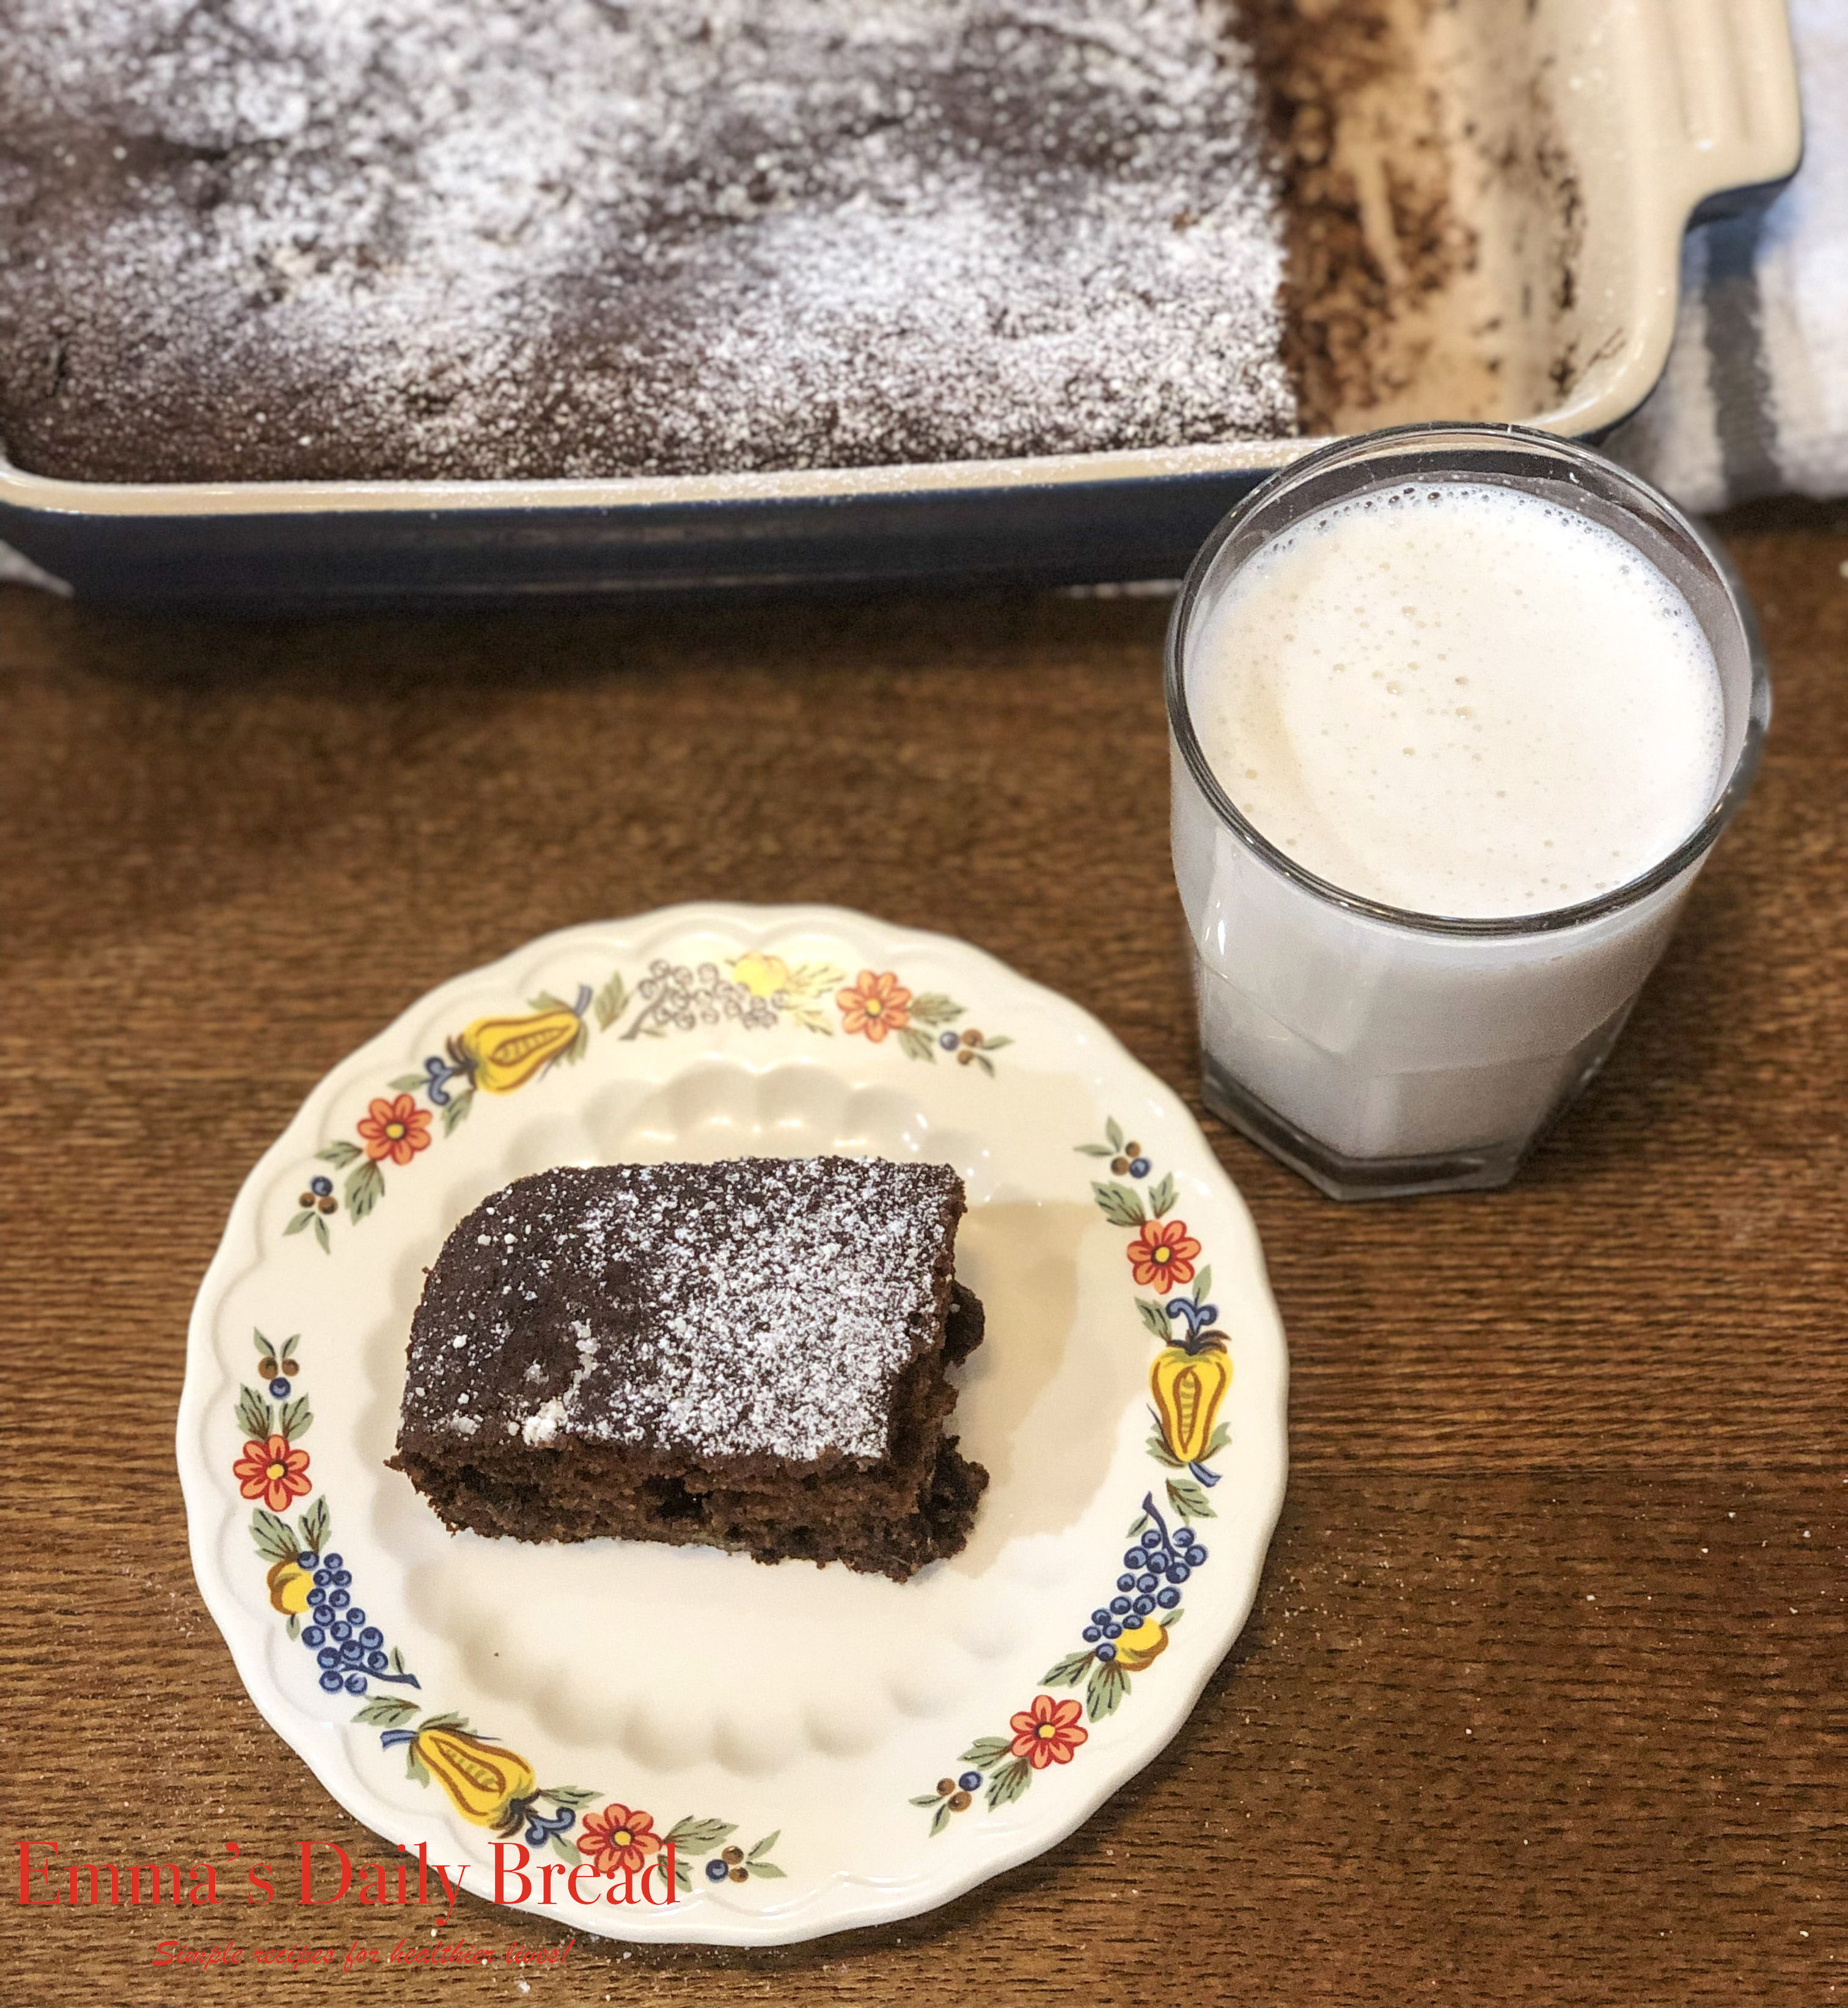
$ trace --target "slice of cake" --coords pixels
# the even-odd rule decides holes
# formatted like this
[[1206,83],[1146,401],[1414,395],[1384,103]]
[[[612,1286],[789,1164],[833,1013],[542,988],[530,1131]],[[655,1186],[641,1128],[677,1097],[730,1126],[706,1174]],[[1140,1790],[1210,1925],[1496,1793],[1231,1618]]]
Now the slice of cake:
[[955,1229],[966,1206],[960,1179],[941,1165],[827,1158],[558,1169],[523,1179],[488,1198],[451,1233],[431,1270],[413,1324],[394,1459],[451,1528],[546,1542],[610,1536],[740,1549],[766,1563],[794,1556],[903,1578],[963,1545],[988,1474],[959,1455],[942,1426],[956,1398],[944,1372],[981,1342],[982,1307],[953,1278]]

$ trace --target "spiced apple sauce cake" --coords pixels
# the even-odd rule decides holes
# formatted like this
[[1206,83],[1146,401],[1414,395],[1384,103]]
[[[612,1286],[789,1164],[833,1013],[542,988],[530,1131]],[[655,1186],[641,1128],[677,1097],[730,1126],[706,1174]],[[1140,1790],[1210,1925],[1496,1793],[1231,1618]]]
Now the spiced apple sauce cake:
[[954,1240],[965,1193],[954,1171],[931,1164],[827,1158],[554,1169],[493,1193],[451,1232],[433,1267],[412,1327],[395,1463],[451,1528],[546,1543],[606,1536],[739,1549],[766,1563],[793,1557],[906,1578],[963,1547],[988,1476],[944,1429],[957,1396],[945,1370],[967,1358],[984,1335],[981,1303],[954,1278]]
[[1290,433],[1298,419],[1278,302],[1285,250],[1277,167],[1261,83],[1229,0],[0,0],[0,444],[22,468],[84,480],[581,477],[847,466],[1171,445]]

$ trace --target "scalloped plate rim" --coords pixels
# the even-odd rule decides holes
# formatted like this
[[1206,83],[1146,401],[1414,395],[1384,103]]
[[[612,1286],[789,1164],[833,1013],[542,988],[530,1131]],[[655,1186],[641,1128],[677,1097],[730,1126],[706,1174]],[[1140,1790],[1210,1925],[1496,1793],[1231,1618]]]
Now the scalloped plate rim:
[[[241,1184],[189,1314],[184,1383],[175,1420],[175,1449],[194,1575],[204,1606],[227,1646],[243,1691],[263,1719],[347,1812],[380,1839],[452,1846],[454,1829],[441,1821],[409,1818],[365,1782],[350,1759],[345,1726],[311,1719],[282,1690],[267,1666],[270,1633],[257,1627],[214,1550],[225,1532],[202,1443],[210,1405],[228,1380],[210,1329],[220,1299],[261,1248],[256,1200],[285,1163],[299,1160],[323,1108],[374,1060],[402,1053],[402,1035],[431,1014],[440,999],[482,987],[491,976],[541,959],[567,942],[712,929],[768,935],[808,928],[850,939],[871,934],[894,956],[910,946],[986,964],[1010,988],[1025,992],[1095,1045],[1111,1072],[1121,1072],[1198,1140],[1255,1257],[1253,1289],[1263,1299],[1277,1352],[1274,1479],[1257,1507],[1256,1535],[1218,1648],[1157,1692],[1161,1700],[1136,1715],[1137,1734],[1104,1748],[1059,1794],[1038,1796],[1030,1812],[974,1829],[961,1846],[902,1879],[875,1880],[842,1868],[829,1872],[786,1905],[751,1915],[694,1906],[686,1928],[631,1931],[589,1925],[539,1900],[501,1903],[473,1889],[476,1900],[619,1942],[698,1943],[741,1947],[797,1943],[915,1917],[945,1904],[1064,1842],[1173,1741],[1248,1624],[1285,1495],[1288,1476],[1288,1351],[1254,1221],[1245,1199],[1176,1091],[1133,1055],[1111,1031],[1083,1006],[973,943],[942,932],[903,926],[836,904],[692,901],[555,928],[429,987],[323,1073]],[[626,1908],[613,1924],[632,1922]]]

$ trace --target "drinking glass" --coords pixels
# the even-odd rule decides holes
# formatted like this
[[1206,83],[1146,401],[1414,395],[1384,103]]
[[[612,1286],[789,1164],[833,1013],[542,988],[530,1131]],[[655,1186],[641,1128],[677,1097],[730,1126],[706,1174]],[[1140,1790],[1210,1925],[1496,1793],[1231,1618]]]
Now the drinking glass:
[[[1768,672],[1750,606],[1720,551],[1666,497],[1588,447],[1523,428],[1486,423],[1401,426],[1327,446],[1269,479],[1222,521],[1193,563],[1169,624],[1165,671],[1172,767],[1172,858],[1193,950],[1205,1101],[1216,1112],[1332,1197],[1351,1200],[1506,1184],[1539,1135],[1598,1072],[1665,945],[1699,866],[1746,794],[1771,712]],[[1348,891],[1309,872],[1265,838],[1238,810],[1207,764],[1190,712],[1201,634],[1230,582],[1256,552],[1307,516],[1358,495],[1412,481],[1512,486],[1595,520],[1628,541],[1684,594],[1712,646],[1722,684],[1726,732],[1718,791],[1699,825],[1666,854],[1613,892],[1553,910],[1503,917],[1458,917],[1398,909]]]

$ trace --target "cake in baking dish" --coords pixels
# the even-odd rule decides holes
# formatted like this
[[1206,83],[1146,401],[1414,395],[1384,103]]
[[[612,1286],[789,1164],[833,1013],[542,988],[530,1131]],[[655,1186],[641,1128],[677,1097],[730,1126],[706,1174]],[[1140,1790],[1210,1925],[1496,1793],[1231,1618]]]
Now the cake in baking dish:
[[560,1169],[523,1179],[486,1200],[452,1232],[430,1271],[412,1326],[395,1462],[451,1527],[543,1542],[609,1536],[739,1549],[766,1563],[793,1557],[904,1578],[963,1546],[988,1474],[961,1455],[942,1426],[956,1397],[945,1374],[982,1339],[981,1306],[953,1277],[955,1229],[965,1207],[960,1179],[939,1165],[826,1158]]
[[828,468],[1154,447],[1289,433],[1298,419],[1279,302],[1285,234],[1263,90],[1228,0],[0,0],[0,444],[19,466],[90,480],[598,477]]

